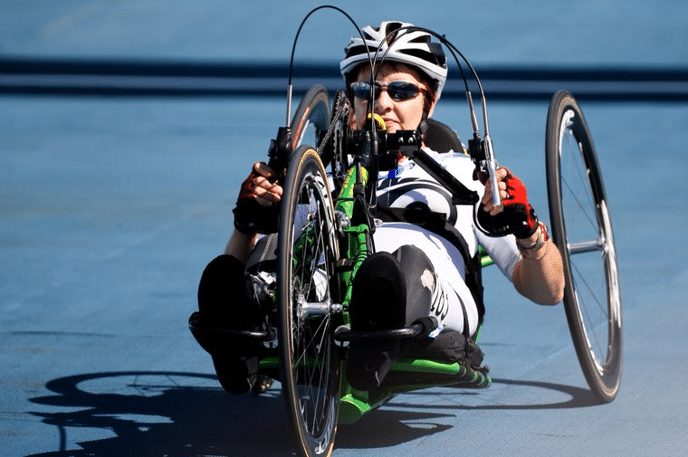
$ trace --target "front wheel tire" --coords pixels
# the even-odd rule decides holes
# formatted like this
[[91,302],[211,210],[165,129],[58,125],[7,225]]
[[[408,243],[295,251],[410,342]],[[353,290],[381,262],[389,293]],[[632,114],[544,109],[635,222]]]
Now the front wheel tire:
[[280,219],[278,258],[278,288],[277,292],[281,381],[289,420],[299,455],[304,457],[327,456],[332,452],[336,431],[340,392],[340,362],[333,332],[341,319],[341,306],[337,305],[337,294],[332,288],[338,254],[334,224],[334,207],[323,164],[316,150],[308,146],[301,146],[294,151],[285,184]]

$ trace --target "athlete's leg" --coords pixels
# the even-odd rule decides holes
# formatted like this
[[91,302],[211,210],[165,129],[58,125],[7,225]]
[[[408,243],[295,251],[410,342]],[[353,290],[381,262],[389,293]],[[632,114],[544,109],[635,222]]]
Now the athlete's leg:
[[201,278],[198,291],[198,301],[199,311],[192,314],[190,318],[195,324],[192,328],[192,333],[201,346],[211,355],[218,379],[225,390],[237,394],[249,392],[258,378],[258,355],[261,348],[260,343],[229,339],[225,334],[202,330],[211,329],[255,330],[261,328],[264,319],[259,308],[248,296],[246,288],[246,277],[243,263],[234,257],[223,254],[212,260],[205,269]]
[[[407,299],[404,273],[397,259],[391,253],[379,252],[367,258],[359,268],[354,279],[350,309],[352,332],[364,332],[397,329],[405,326],[406,307]],[[351,386],[359,390],[370,390],[379,386],[395,360],[401,355],[402,346],[400,340],[352,341],[348,353],[347,378]]]
[[482,351],[475,345],[468,347],[469,343],[462,331],[469,315],[462,313],[466,306],[450,284],[441,276],[437,275],[430,259],[422,249],[412,245],[404,245],[395,251],[394,255],[398,260],[405,274],[407,295],[406,318],[407,326],[428,315],[436,318],[442,330],[439,334],[405,343],[402,353],[407,357],[439,359],[446,361],[468,363],[478,367],[482,361]]
[[[375,235],[376,248],[380,251],[390,252],[403,251],[404,255],[399,257],[404,272],[411,282],[409,288],[419,295],[411,300],[410,317],[417,320],[422,312],[426,312],[425,316],[436,317],[440,326],[458,332],[463,332],[466,320],[471,334],[476,331],[478,323],[478,311],[472,294],[463,278],[463,258],[456,248],[445,240],[430,232],[414,225],[403,223],[392,223],[379,226]],[[402,248],[404,246],[411,246],[416,249]],[[430,298],[426,293],[431,290]]]
[[[351,308],[351,327],[354,332],[376,331],[406,327],[431,314],[431,309],[438,308],[437,300],[445,295],[441,290],[431,261],[421,249],[412,245],[403,245],[391,253],[379,252],[366,259],[359,269],[354,281]],[[360,390],[369,390],[380,385],[396,360],[410,347],[410,341],[394,340],[386,341],[352,342],[349,351],[348,379],[352,386]],[[443,302],[440,307],[440,311],[447,306]]]

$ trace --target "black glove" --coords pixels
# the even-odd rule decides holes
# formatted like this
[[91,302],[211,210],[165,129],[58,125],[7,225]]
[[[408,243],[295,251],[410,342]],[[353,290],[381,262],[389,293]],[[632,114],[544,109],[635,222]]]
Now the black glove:
[[261,175],[254,169],[242,184],[236,204],[233,210],[234,218],[234,225],[237,230],[246,234],[253,234],[258,233],[265,234],[276,233],[278,229],[279,203],[274,203],[267,207],[260,204],[255,200],[255,190],[254,179]]
[[507,176],[505,180],[508,197],[502,200],[503,211],[494,216],[485,211],[482,202],[478,210],[477,217],[479,225],[489,234],[495,236],[501,236],[509,234],[514,234],[517,238],[526,239],[533,235],[538,228],[539,222],[535,212],[528,202],[526,187],[520,180],[507,170]]

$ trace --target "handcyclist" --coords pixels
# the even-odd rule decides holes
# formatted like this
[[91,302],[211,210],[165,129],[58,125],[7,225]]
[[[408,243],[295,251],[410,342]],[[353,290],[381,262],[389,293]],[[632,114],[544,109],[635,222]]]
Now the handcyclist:
[[[354,280],[350,314],[352,331],[369,331],[404,327],[424,317],[433,316],[440,325],[424,347],[413,347],[398,340],[381,343],[352,343],[349,350],[348,381],[362,391],[380,386],[395,359],[410,351],[422,351],[459,361],[481,324],[484,311],[477,259],[479,246],[483,247],[520,294],[538,304],[556,304],[563,298],[564,280],[561,256],[529,203],[524,184],[506,168],[499,168],[496,173],[502,205],[492,205],[492,184],[482,176],[476,179],[475,165],[462,149],[440,154],[425,148],[433,157],[466,186],[482,195],[477,215],[472,205],[453,205],[450,194],[411,160],[399,155],[395,166],[381,172],[378,178],[377,218],[383,221],[376,229],[374,236],[377,253],[365,259]],[[376,60],[384,57],[374,82],[376,99],[373,104],[378,126],[389,132],[418,129],[430,118],[441,95],[447,76],[446,59],[441,47],[427,32],[406,29],[409,23],[383,22],[380,27],[363,27],[364,40],[359,36],[353,36],[345,49],[346,55],[340,66],[353,108],[350,120],[350,128],[361,129],[368,120],[371,75],[369,51]],[[258,329],[264,322],[263,312],[246,290],[246,266],[257,245],[264,249],[265,239],[250,230],[241,206],[248,202],[274,214],[283,190],[274,179],[276,172],[263,163],[256,163],[241,188],[235,212],[235,227],[223,254],[212,260],[203,272],[198,291],[199,311],[192,316],[207,324],[237,329]],[[219,380],[225,389],[234,393],[247,392],[257,380],[259,346],[221,347],[196,335],[202,346],[211,354]],[[380,44],[380,55],[374,55]]]

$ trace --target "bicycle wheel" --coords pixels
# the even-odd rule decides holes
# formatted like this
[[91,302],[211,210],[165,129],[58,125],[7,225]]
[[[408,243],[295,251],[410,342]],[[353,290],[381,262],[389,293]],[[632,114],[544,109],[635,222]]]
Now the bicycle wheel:
[[591,389],[601,401],[608,402],[615,398],[619,390],[622,368],[622,323],[619,278],[611,220],[602,177],[592,140],[586,121],[574,97],[566,91],[559,91],[552,98],[548,111],[546,133],[546,166],[550,214],[553,238],[563,257],[566,282],[564,305],[572,338],[582,370]]
[[321,85],[313,85],[306,93],[299,103],[291,122],[292,136],[291,146],[293,151],[303,144],[309,144],[317,148],[321,135],[328,130],[331,117],[331,112],[328,93],[325,87]]
[[341,306],[336,293],[330,286],[337,283],[332,279],[338,254],[334,224],[333,203],[323,165],[318,154],[313,148],[303,145],[294,152],[285,181],[280,220],[278,255],[277,292],[281,381],[289,419],[298,451],[303,456],[328,456],[332,451],[337,423],[340,383],[340,361],[334,339],[334,330],[341,319]]

